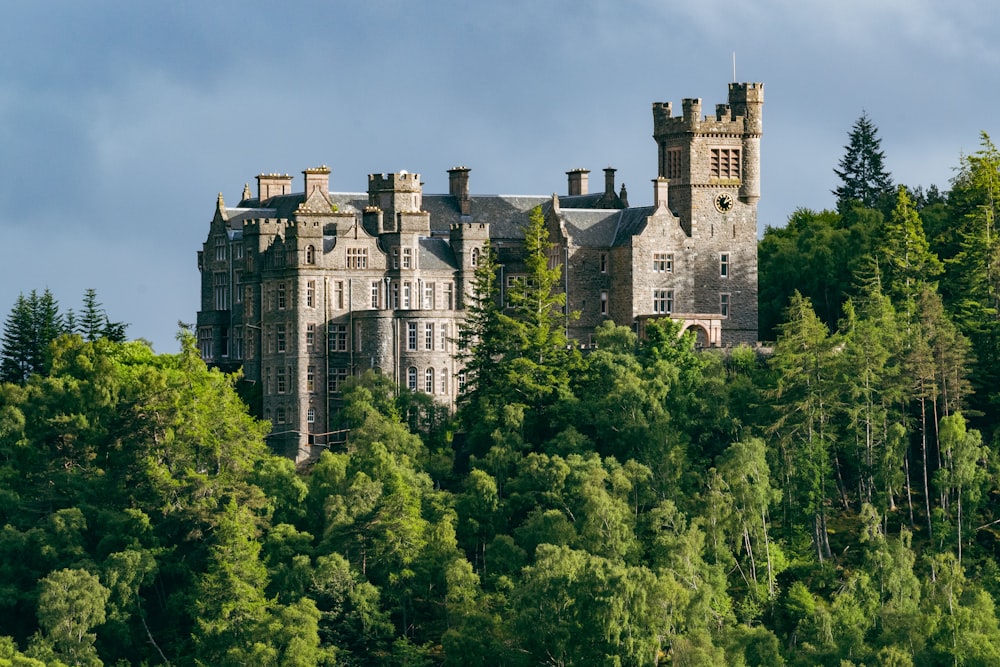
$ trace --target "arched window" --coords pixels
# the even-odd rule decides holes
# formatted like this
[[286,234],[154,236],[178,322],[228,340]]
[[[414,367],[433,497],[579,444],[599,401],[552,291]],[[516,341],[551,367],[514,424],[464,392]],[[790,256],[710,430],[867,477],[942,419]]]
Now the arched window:
[[424,389],[426,393],[433,394],[434,392],[434,372],[433,368],[427,368],[425,372],[425,385]]
[[473,268],[478,267],[480,256],[480,252],[479,248],[473,248],[471,255],[471,265]]
[[417,391],[417,369],[414,367],[409,367],[407,373],[407,387],[412,391]]
[[305,264],[311,265],[315,263],[315,250],[314,246],[310,245],[305,248]]

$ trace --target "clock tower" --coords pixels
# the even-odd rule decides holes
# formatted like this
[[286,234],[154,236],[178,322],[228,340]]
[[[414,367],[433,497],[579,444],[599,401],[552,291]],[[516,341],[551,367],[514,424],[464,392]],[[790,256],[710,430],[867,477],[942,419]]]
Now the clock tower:
[[728,342],[756,336],[757,262],[757,203],[760,196],[760,144],[762,129],[763,83],[730,83],[728,93],[728,103],[715,105],[715,115],[703,115],[701,99],[682,99],[682,116],[674,117],[671,103],[653,103],[654,136],[658,149],[658,177],[667,183],[666,205],[676,217],[687,238],[686,244],[697,261],[692,263],[692,286],[696,294],[693,306],[698,313],[718,313],[724,317],[723,332]]

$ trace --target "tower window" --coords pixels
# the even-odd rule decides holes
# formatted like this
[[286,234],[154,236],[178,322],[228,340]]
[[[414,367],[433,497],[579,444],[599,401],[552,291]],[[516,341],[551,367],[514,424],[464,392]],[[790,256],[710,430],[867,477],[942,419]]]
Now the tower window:
[[379,283],[380,282],[374,281],[371,284],[371,309],[378,309],[379,305],[379,296],[380,292]]
[[425,325],[425,331],[424,350],[432,350],[434,347],[434,322],[426,322]]
[[724,278],[729,277],[731,268],[730,263],[730,257],[729,253],[720,253],[720,262],[719,266],[720,270],[720,277]]
[[724,318],[728,318],[730,313],[730,294],[726,293],[720,293],[720,315]]
[[342,324],[335,324],[330,326],[329,333],[329,348],[331,352],[347,351],[347,338],[348,334],[346,325]]
[[663,173],[664,177],[670,179],[681,178],[682,149],[678,147],[669,149],[665,151],[665,163]]
[[306,306],[310,308],[314,307],[315,305],[316,282],[313,280],[309,280],[306,284]]
[[287,306],[287,299],[286,284],[283,282],[279,282],[277,286],[277,308],[280,310],[284,310]]
[[601,315],[608,315],[608,291],[603,289],[600,293],[600,311]]
[[710,154],[710,177],[715,178],[729,180],[740,180],[740,148],[712,148]]
[[286,352],[286,324],[276,324],[277,346],[277,353],[282,353]]
[[306,328],[306,347],[308,351],[313,351],[315,343],[315,323],[307,323]]
[[403,248],[402,261],[402,269],[412,269],[412,248]]
[[478,267],[480,258],[480,252],[479,248],[473,248],[471,254],[471,265],[473,268]]
[[311,365],[307,367],[307,391],[311,392],[315,392],[315,366]]

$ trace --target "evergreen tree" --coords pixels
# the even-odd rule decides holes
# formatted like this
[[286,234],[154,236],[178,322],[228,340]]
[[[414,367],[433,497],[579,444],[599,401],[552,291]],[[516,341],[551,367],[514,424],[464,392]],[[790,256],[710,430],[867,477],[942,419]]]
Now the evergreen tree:
[[0,349],[0,377],[3,381],[23,384],[32,374],[44,372],[48,361],[48,345],[64,331],[57,303],[50,291],[46,289],[40,296],[34,289],[26,299],[23,294],[19,296],[5,324],[2,349]]
[[865,111],[854,125],[849,135],[849,144],[844,147],[846,152],[839,162],[839,169],[833,170],[843,183],[832,191],[837,198],[838,208],[842,213],[856,206],[876,209],[886,196],[890,195],[892,190],[892,181],[891,176],[884,166],[885,155],[881,148],[881,140],[878,136],[877,128]]

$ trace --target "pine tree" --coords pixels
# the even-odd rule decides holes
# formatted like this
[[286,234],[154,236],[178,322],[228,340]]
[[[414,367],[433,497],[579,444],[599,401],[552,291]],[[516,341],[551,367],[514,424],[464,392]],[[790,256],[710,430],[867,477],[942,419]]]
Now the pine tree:
[[833,169],[843,183],[832,192],[838,200],[838,210],[842,213],[858,205],[868,208],[876,208],[885,197],[891,194],[893,186],[891,176],[884,166],[885,155],[881,148],[881,140],[877,135],[877,128],[865,111],[854,125],[849,135],[849,144],[844,147],[846,152],[839,162],[839,169]]
[[49,344],[65,331],[57,302],[47,288],[40,296],[34,289],[27,298],[20,294],[8,317],[4,327],[2,348],[0,348],[0,377],[3,381],[23,384],[32,374],[44,371],[47,365]]

